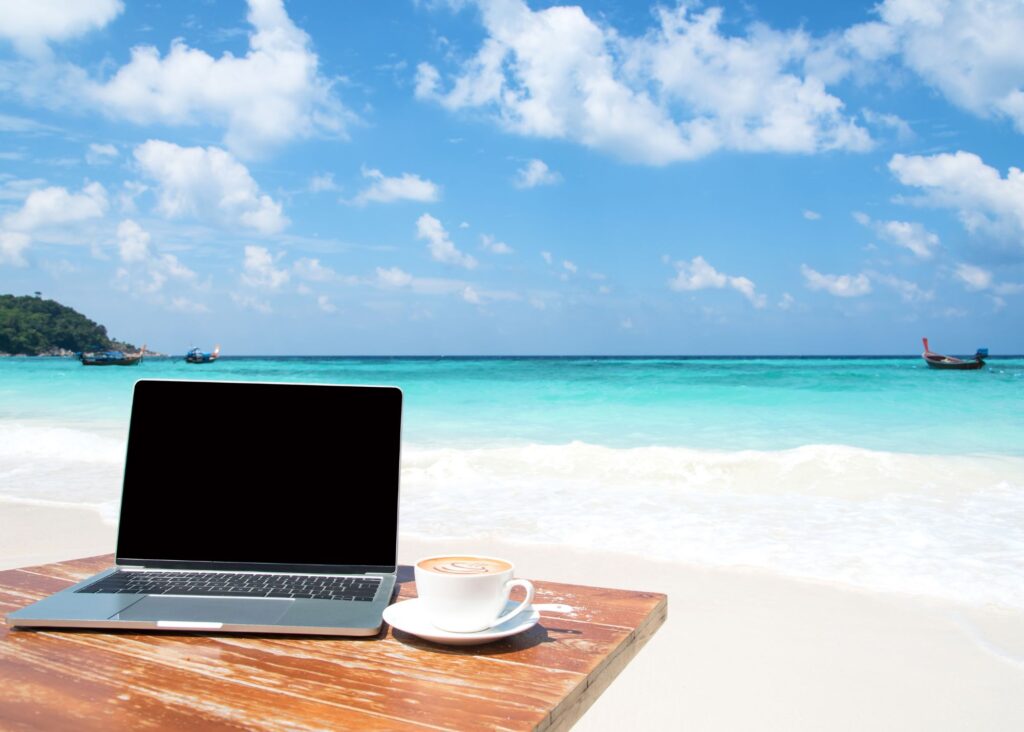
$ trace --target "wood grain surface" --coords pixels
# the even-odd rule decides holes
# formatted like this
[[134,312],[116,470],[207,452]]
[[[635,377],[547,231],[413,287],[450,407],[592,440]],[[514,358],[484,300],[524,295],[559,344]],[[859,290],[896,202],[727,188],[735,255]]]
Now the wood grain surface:
[[[538,603],[557,603],[573,607],[567,614],[542,613],[541,622],[529,631],[488,645],[465,647],[438,646],[385,626],[377,637],[362,639],[298,636],[27,630],[0,626],[0,730],[92,729],[407,730],[564,730],[572,726],[665,620],[668,600],[664,595],[535,581]],[[0,572],[0,616],[11,612],[112,565],[113,556],[105,556]],[[416,596],[410,567],[400,568],[397,602]]]

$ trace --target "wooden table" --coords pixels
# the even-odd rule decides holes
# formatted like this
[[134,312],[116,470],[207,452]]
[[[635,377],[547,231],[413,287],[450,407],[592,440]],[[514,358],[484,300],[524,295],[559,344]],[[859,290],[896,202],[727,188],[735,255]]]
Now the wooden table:
[[[468,648],[437,646],[386,626],[378,637],[367,639],[117,632],[13,630],[0,624],[0,729],[172,729],[215,728],[272,730],[317,729],[343,730],[506,729],[564,730],[572,726],[664,622],[668,610],[665,595],[542,582],[536,582],[537,602],[571,605],[575,611],[565,614],[543,613],[541,623],[526,633],[493,644]],[[112,565],[111,555],[0,572],[0,616]],[[398,601],[416,596],[410,567],[400,568]]]

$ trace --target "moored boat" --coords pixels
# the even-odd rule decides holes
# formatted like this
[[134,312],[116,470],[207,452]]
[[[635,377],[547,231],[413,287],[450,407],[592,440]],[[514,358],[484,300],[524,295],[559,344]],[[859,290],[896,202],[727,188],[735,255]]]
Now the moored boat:
[[985,364],[984,358],[988,356],[988,348],[979,348],[972,361],[943,355],[931,351],[927,338],[923,338],[924,351],[922,357],[930,368],[953,370],[974,370],[982,368]]
[[103,366],[114,365],[123,366],[136,365],[142,362],[146,347],[144,344],[141,349],[134,353],[127,353],[117,350],[93,352],[84,352],[79,355],[79,359],[83,365],[90,366]]
[[189,350],[185,357],[187,363],[195,364],[212,363],[219,357],[220,347],[218,343],[212,352],[202,352],[199,348],[195,347]]

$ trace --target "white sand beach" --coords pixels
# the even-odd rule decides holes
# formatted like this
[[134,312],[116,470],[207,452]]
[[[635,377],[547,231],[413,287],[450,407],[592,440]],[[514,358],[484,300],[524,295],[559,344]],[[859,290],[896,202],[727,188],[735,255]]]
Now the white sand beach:
[[[1024,612],[992,608],[979,608],[931,599],[876,593],[780,577],[761,571],[710,569],[558,547],[487,541],[457,542],[402,538],[399,558],[404,564],[429,554],[466,551],[503,556],[516,562],[519,574],[530,578],[657,591],[669,595],[669,620],[575,727],[587,731],[632,729],[669,730],[1001,730],[1024,729]],[[0,503],[0,567],[5,568],[114,551],[115,530],[89,509]]]

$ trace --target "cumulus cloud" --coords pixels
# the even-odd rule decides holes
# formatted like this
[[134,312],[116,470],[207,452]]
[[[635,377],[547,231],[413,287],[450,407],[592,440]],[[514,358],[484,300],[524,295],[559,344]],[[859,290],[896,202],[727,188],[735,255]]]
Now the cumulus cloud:
[[806,209],[802,212],[803,217],[808,220],[812,221],[816,221],[821,219],[821,214],[812,210]]
[[320,310],[327,313],[333,313],[337,311],[337,307],[331,302],[328,296],[324,295],[319,295],[317,298],[317,303]]
[[108,197],[105,189],[98,181],[84,186],[80,193],[72,193],[62,187],[49,187],[31,191],[20,209],[4,217],[4,227],[11,230],[29,232],[38,229],[103,217],[108,210]]
[[27,266],[28,263],[24,256],[24,252],[28,247],[30,243],[30,237],[24,233],[18,232],[14,232],[0,231],[0,265],[4,264],[13,266],[22,267]]
[[954,270],[954,276],[962,282],[968,290],[977,291],[984,290],[990,287],[993,282],[993,276],[992,272],[980,267],[964,263],[959,263]]
[[378,283],[384,286],[394,288],[399,288],[404,287],[412,283],[413,279],[412,275],[404,271],[397,267],[387,268],[382,268],[378,267],[376,270],[377,279]]
[[756,292],[756,285],[749,279],[742,276],[731,276],[719,272],[701,256],[695,256],[690,262],[680,261],[675,263],[677,270],[676,276],[669,281],[669,287],[676,291],[694,291],[706,289],[720,289],[728,287],[739,292],[745,297],[757,308],[763,308],[766,304],[766,298]]
[[517,188],[524,189],[545,185],[552,185],[561,181],[563,176],[552,170],[541,159],[530,159],[523,168],[518,169],[513,183]]
[[908,123],[897,115],[889,113],[881,113],[868,109],[862,109],[862,116],[868,124],[878,127],[886,128],[892,130],[899,142],[907,142],[915,138],[913,130]]
[[318,258],[301,258],[294,263],[293,268],[296,275],[302,279],[315,282],[328,282],[337,278],[337,274],[332,268],[322,265]]
[[0,25],[0,37],[11,41],[20,54],[37,57],[48,55],[48,43],[64,41],[104,27],[123,11],[123,3],[119,0],[34,0],[27,2],[16,0],[8,0],[0,4],[3,21]]
[[853,216],[859,223],[871,229],[882,239],[910,251],[918,258],[924,260],[930,259],[940,244],[939,236],[929,231],[920,223],[891,220],[887,221],[874,221],[865,214],[856,211]]
[[563,268],[569,272],[573,274],[578,273],[578,266],[570,260],[564,260],[562,263]]
[[1024,233],[1024,174],[1018,167],[1010,167],[1005,177],[996,169],[985,164],[979,156],[965,151],[958,151],[953,154],[946,153],[929,156],[894,155],[888,166],[902,184],[919,188],[925,192],[921,202],[955,210],[966,229],[971,232],[980,231],[1001,238],[1019,240]]
[[148,258],[150,253],[149,247],[150,235],[141,226],[131,219],[127,219],[118,224],[117,235],[120,257],[123,262],[141,262]]
[[879,20],[853,26],[844,33],[841,43],[854,60],[872,63],[893,56],[957,106],[982,117],[1004,117],[1010,119],[1019,131],[1024,132],[1024,56],[1021,51],[1020,38],[1024,37],[1024,5],[1017,0],[886,0],[875,7]]
[[314,193],[328,191],[334,191],[338,190],[338,185],[334,182],[334,177],[332,173],[325,173],[327,174],[315,175],[310,179],[308,187],[309,191]]
[[470,269],[477,267],[477,260],[473,257],[458,250],[452,242],[447,232],[439,220],[428,214],[423,214],[417,221],[417,238],[426,240],[433,260]]
[[553,256],[551,252],[543,251],[539,253],[546,263],[546,264],[551,265],[553,262]]
[[362,170],[362,176],[372,181],[369,187],[362,191],[352,200],[355,205],[365,205],[372,202],[379,203],[387,203],[403,200],[423,202],[434,202],[440,199],[440,186],[415,174],[405,173],[397,177],[387,177],[380,170],[364,168]]
[[134,157],[141,171],[157,183],[158,211],[168,218],[193,217],[212,220],[225,225],[240,225],[264,234],[278,233],[288,224],[281,205],[262,192],[246,167],[226,151],[215,147],[183,147],[164,141],[150,140],[135,148]]
[[871,146],[870,134],[844,113],[842,101],[828,93],[822,80],[805,72],[802,64],[814,45],[804,31],[778,32],[757,24],[742,35],[728,35],[721,29],[722,9],[694,10],[687,4],[657,10],[658,26],[633,39],[595,22],[579,7],[554,6],[533,12],[522,0],[478,0],[486,36],[478,52],[460,67],[449,84],[431,64],[418,65],[415,94],[451,109],[479,108],[491,111],[501,126],[521,135],[570,140],[636,162],[657,165],[698,158],[720,149],[806,153],[832,149],[863,150]]
[[871,273],[871,279],[896,291],[904,302],[910,303],[925,302],[933,300],[935,295],[934,291],[930,290],[925,290],[915,283],[889,274]]
[[[236,154],[247,157],[294,138],[322,134],[344,137],[346,126],[353,118],[332,93],[332,83],[318,72],[318,58],[306,33],[293,24],[280,0],[249,0],[248,21],[252,27],[247,54],[240,57],[227,52],[216,58],[177,39],[164,57],[155,46],[142,45],[132,48],[130,61],[105,82],[88,82],[83,93],[109,115],[142,124],[192,125],[213,124],[225,127],[224,144]],[[86,3],[60,3],[72,6]]]
[[99,165],[108,163],[119,155],[118,149],[113,144],[101,144],[91,143],[86,154],[86,162],[92,165]]
[[513,254],[514,250],[505,242],[497,241],[495,237],[484,233],[481,237],[481,246],[484,250],[494,254],[503,255]]
[[814,291],[823,290],[837,297],[857,297],[865,295],[871,292],[871,284],[867,275],[863,273],[856,275],[845,275],[822,274],[803,263],[801,270],[807,287]]
[[264,247],[250,245],[245,247],[244,253],[243,270],[241,277],[243,283],[255,288],[270,290],[278,290],[289,281],[290,277],[288,270],[275,268],[276,258]]
[[118,224],[117,232],[118,250],[123,266],[117,270],[115,284],[125,290],[144,295],[157,295],[169,280],[176,280],[187,283],[195,283],[198,279],[196,273],[179,261],[173,254],[153,252],[150,245],[151,237],[138,223],[130,219],[125,219]]
[[463,300],[471,304],[482,305],[483,301],[480,294],[471,286],[466,286],[463,290],[461,295]]

